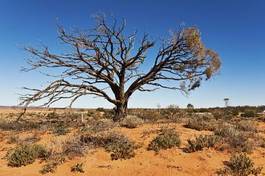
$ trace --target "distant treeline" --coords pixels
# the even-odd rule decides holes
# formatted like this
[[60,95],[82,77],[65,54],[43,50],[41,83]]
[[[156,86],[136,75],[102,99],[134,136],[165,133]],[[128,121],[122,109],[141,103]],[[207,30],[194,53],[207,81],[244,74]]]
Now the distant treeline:
[[265,107],[264,105],[262,106],[237,106],[221,107],[205,108],[197,108],[193,109],[193,112],[211,112],[217,110],[225,110],[241,112],[251,111],[257,113],[263,113],[261,112],[265,111]]

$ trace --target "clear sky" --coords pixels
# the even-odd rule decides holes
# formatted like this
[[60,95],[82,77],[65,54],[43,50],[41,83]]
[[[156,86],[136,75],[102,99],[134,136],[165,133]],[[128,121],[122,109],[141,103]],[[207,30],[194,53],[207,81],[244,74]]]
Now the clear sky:
[[[36,0],[0,0],[0,105],[18,105],[18,94],[23,92],[20,88],[24,86],[38,88],[46,84],[49,79],[36,72],[22,73],[19,68],[26,65],[25,60],[28,55],[22,48],[29,45],[37,46],[43,43],[56,51],[60,52],[60,44],[57,39],[56,24],[60,23],[67,28],[74,27],[84,28],[92,25],[91,15],[102,12],[126,19],[128,30],[136,30],[149,33],[155,39],[166,35],[170,29],[174,29],[181,25],[198,27],[202,34],[202,38],[206,46],[218,52],[222,60],[222,67],[220,73],[210,81],[204,82],[201,87],[192,92],[187,97],[178,92],[161,89],[153,93],[136,93],[129,102],[129,107],[155,107],[159,103],[164,107],[170,104],[176,104],[183,107],[192,102],[195,107],[224,106],[223,98],[227,97],[231,99],[230,105],[265,105],[265,0],[259,0],[181,0],[104,0]],[[112,107],[105,100],[88,97],[84,97],[73,106],[78,107]]]

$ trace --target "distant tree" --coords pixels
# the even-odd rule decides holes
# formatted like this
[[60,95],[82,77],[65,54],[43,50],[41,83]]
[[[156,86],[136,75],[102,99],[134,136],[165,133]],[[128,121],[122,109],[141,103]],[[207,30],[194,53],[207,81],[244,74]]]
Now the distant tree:
[[225,106],[226,107],[230,106],[229,105],[229,98],[224,98]]
[[187,106],[188,109],[194,109],[194,106],[193,105],[189,103]]
[[[167,39],[160,42],[160,46],[155,55],[146,56],[148,51],[155,46],[155,42],[149,39],[147,33],[139,40],[136,39],[136,32],[129,34],[125,29],[125,22],[110,21],[102,16],[96,16],[96,26],[92,30],[73,32],[67,32],[61,27],[59,27],[59,38],[61,42],[72,48],[63,54],[52,54],[47,46],[42,49],[27,47],[26,50],[31,53],[33,57],[29,61],[30,68],[23,69],[26,71],[38,69],[43,69],[49,71],[54,68],[59,75],[56,75],[57,79],[42,89],[37,89],[25,88],[31,92],[22,96],[21,105],[27,106],[34,102],[45,99],[45,103],[41,106],[48,106],[62,99],[70,99],[70,106],[79,98],[86,95],[94,95],[104,98],[115,106],[115,116],[113,120],[117,121],[126,116],[128,103],[129,98],[137,91],[153,91],[159,88],[178,90],[187,92],[200,86],[202,79],[208,80],[220,69],[220,61],[218,55],[213,51],[205,47],[201,41],[199,29],[193,27],[185,28],[178,31],[173,34]],[[154,63],[147,69],[142,67],[147,58],[148,59]],[[46,74],[50,77],[55,75]],[[176,84],[171,83],[172,81]]]

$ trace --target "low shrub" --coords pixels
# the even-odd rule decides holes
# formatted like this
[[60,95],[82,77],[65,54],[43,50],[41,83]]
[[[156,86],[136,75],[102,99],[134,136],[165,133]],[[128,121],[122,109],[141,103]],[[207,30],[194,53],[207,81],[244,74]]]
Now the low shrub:
[[76,140],[75,138],[74,140],[70,140],[65,142],[62,147],[62,152],[63,150],[62,154],[66,156],[70,159],[72,159],[76,157],[80,157],[84,156],[84,155],[86,151],[86,147],[82,144],[84,143],[80,142],[80,139]]
[[65,159],[63,155],[61,154],[55,154],[51,155],[48,159],[48,162],[44,165],[43,166],[41,170],[40,171],[41,174],[54,173],[56,170],[58,166],[59,165],[65,162]]
[[30,136],[24,137],[19,137],[19,135],[12,135],[8,138],[7,143],[10,144],[33,144],[39,141],[40,139],[40,138],[36,133]]
[[255,132],[257,132],[257,128],[256,124],[252,121],[248,120],[243,120],[239,122],[236,124],[236,129],[244,131]]
[[241,117],[251,118],[252,117],[256,117],[257,115],[257,113],[255,111],[247,110],[245,112],[241,114]]
[[111,153],[111,158],[112,160],[125,159],[129,159],[135,156],[135,152],[134,151],[137,147],[134,142],[131,141],[126,137],[125,136],[113,133],[114,134],[105,135],[107,136],[101,135],[92,136],[90,135],[86,136],[82,135],[80,141],[91,147],[103,147],[106,151]]
[[212,119],[211,120],[205,119],[202,117],[196,117],[191,119],[186,123],[188,124],[184,125],[187,129],[188,128],[194,129],[199,131],[206,130],[213,131],[215,129],[217,121]]
[[59,119],[60,118],[60,114],[59,114],[54,111],[53,112],[49,112],[46,116],[46,118],[50,120],[53,119]]
[[179,147],[181,143],[181,141],[178,133],[173,130],[175,129],[163,129],[159,135],[153,139],[149,145],[148,146],[148,150],[155,150],[153,151],[158,152],[162,149],[167,149],[175,147]]
[[1,130],[10,131],[24,131],[36,129],[40,128],[40,124],[35,122],[27,121],[15,122],[17,121],[9,121],[1,120],[0,118],[0,128]]
[[113,121],[114,120],[108,119],[102,119],[100,120],[92,121],[88,126],[81,129],[82,132],[92,132],[94,133],[106,131],[113,128],[115,125]]
[[143,124],[143,120],[142,119],[137,117],[138,116],[128,115],[127,117],[123,119],[120,123],[120,126],[128,128],[135,128],[142,124]]
[[135,152],[134,151],[136,147],[136,145],[126,137],[121,135],[113,134],[109,136],[108,136],[106,140],[104,148],[107,150],[105,151],[111,152],[111,158],[112,160],[125,159],[129,159],[135,156]]
[[239,130],[232,126],[224,126],[220,128],[215,130],[214,133],[216,135],[223,137],[223,141],[227,143],[229,148],[230,148],[235,151],[240,152],[248,152],[248,153],[252,151],[254,147],[253,145],[254,144],[249,141],[248,136],[250,134],[247,134]]
[[231,156],[230,160],[226,163],[224,168],[217,171],[217,174],[221,176],[231,175],[234,176],[247,176],[252,175],[256,176],[260,174],[262,170],[262,167],[256,167],[254,166],[254,162],[244,153],[239,153],[241,154],[236,154],[232,156]]
[[229,146],[237,152],[244,152],[251,153],[253,151],[254,147],[253,142],[250,141],[247,136],[246,137],[243,133],[239,133],[239,135],[233,137],[228,139]]
[[199,135],[201,136],[197,137],[193,140],[188,140],[188,145],[186,149],[184,150],[187,152],[194,152],[202,150],[205,148],[208,148],[213,147],[220,141],[220,137],[215,135]]
[[49,162],[45,164],[40,171],[41,174],[54,173],[58,165],[56,162]]
[[75,164],[75,165],[71,167],[71,172],[77,172],[84,173],[83,164],[84,163],[79,163]]
[[213,115],[215,119],[230,120],[235,116],[233,111],[226,109],[222,110],[222,109],[217,110],[217,109],[213,111],[212,110],[212,115]]
[[23,145],[19,146],[12,150],[8,152],[7,158],[9,166],[14,167],[27,166],[25,165],[32,164],[37,158],[41,158],[43,159],[48,157],[49,153],[44,147],[44,146],[36,144],[32,145],[30,145],[26,144],[28,145]]
[[65,135],[70,132],[70,131],[67,126],[63,123],[60,123],[54,127],[53,132],[54,134],[60,136],[61,135]]
[[160,112],[153,110],[144,110],[139,113],[137,114],[136,115],[146,121],[153,122],[157,121],[158,120],[163,118],[163,117]]

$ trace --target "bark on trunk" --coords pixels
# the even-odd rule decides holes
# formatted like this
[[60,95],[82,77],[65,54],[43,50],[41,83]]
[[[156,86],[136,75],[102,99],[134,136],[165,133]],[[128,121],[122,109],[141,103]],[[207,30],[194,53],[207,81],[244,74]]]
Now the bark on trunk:
[[122,103],[124,104],[120,104],[116,105],[115,111],[115,115],[113,119],[115,122],[119,121],[126,117],[127,113],[127,103]]

